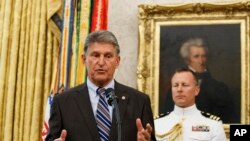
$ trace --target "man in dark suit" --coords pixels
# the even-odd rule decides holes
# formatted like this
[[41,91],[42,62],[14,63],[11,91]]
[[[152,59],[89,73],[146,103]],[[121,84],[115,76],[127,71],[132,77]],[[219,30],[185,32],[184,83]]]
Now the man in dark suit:
[[107,108],[109,112],[108,118],[110,118],[111,124],[111,128],[107,130],[108,135],[105,139],[101,139],[102,133],[100,133],[99,125],[97,117],[98,109],[98,103],[101,96],[95,92],[100,88],[113,88],[116,96],[118,97],[118,104],[121,120],[121,131],[122,141],[144,141],[155,140],[155,137],[153,129],[154,125],[153,120],[153,116],[151,108],[150,100],[148,96],[134,89],[121,84],[114,80],[114,75],[116,68],[118,68],[120,61],[119,51],[120,53],[119,45],[115,36],[110,31],[97,31],[89,34],[85,42],[84,53],[82,59],[86,66],[87,70],[87,81],[83,84],[67,90],[60,94],[54,97],[51,109],[51,115],[49,121],[49,132],[46,138],[46,141],[104,141],[118,141],[118,134],[116,122],[115,113],[112,106],[108,106]]

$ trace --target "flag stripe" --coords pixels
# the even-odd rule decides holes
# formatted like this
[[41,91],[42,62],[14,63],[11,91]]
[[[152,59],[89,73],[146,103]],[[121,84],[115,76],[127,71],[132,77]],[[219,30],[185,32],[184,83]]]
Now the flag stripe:
[[100,30],[106,30],[107,28],[107,16],[108,8],[107,10],[108,4],[108,0],[94,0],[94,2],[92,18],[91,31]]
[[68,75],[70,67],[71,50],[72,46],[72,41],[74,22],[74,10],[75,8],[74,1],[70,0],[65,0],[65,5],[63,17],[64,20],[63,25],[63,33],[61,51],[60,53],[61,57],[61,61],[59,69],[61,71],[59,77],[60,75],[59,82],[59,86],[57,87],[65,86],[63,87],[68,88]]
[[[80,0],[79,4],[81,5],[76,7],[79,7],[78,10],[81,9],[80,11],[77,11],[77,17],[79,14],[79,19],[77,19],[76,24],[76,33],[74,34],[75,38],[75,45],[73,45],[73,54],[71,70],[70,87],[77,85],[78,85],[84,82],[86,78],[85,66],[82,62],[81,54],[82,56],[85,40],[85,39],[89,33],[90,28],[90,24],[91,18],[90,19],[91,11],[91,1],[89,0]],[[77,46],[77,42],[79,42],[78,44]],[[78,24],[79,22],[79,26]]]

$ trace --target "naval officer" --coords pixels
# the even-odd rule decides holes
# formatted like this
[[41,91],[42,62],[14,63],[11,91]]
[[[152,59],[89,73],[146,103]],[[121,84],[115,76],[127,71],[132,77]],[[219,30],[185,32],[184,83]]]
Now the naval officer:
[[175,104],[174,109],[171,113],[155,120],[155,130],[156,136],[158,141],[195,141],[199,140],[206,141],[204,140],[211,141],[226,141],[226,137],[222,123],[218,117],[202,112],[197,109],[195,102],[195,97],[199,94],[200,89],[196,75],[190,70],[186,68],[182,68],[175,71],[171,81],[173,97],[173,100]]

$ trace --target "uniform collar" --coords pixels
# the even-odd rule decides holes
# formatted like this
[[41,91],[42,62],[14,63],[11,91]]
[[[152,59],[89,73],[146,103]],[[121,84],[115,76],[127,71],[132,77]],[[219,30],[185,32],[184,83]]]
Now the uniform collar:
[[200,112],[199,111],[197,108],[195,104],[189,107],[183,108],[182,108],[175,105],[174,110],[173,112],[178,115],[181,116],[189,116],[195,114],[196,112]]

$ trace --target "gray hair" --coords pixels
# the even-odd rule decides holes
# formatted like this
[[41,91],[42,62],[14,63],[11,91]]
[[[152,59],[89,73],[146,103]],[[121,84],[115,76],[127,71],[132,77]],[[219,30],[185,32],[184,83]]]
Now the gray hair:
[[89,34],[85,41],[84,48],[84,53],[86,54],[90,45],[93,43],[105,43],[112,44],[115,48],[118,55],[120,52],[120,48],[117,40],[115,36],[112,32],[105,30],[97,30],[99,31],[95,31]]
[[190,48],[192,47],[196,47],[203,48],[205,51],[207,55],[208,53],[208,49],[203,40],[204,39],[198,38],[192,38],[183,43],[180,49],[180,54],[182,58],[186,61],[189,59],[190,55]]

